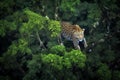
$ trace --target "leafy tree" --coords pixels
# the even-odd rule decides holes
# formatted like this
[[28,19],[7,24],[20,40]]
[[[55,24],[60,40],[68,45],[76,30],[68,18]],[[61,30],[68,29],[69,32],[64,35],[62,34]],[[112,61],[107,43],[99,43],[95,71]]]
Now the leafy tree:
[[[61,79],[65,78],[66,79],[70,79],[68,75],[71,74],[71,78],[74,79],[74,77],[78,78],[77,77],[72,75],[74,73],[71,70],[71,69],[74,65],[75,68],[75,66],[81,68],[83,68],[85,66],[86,56],[77,50],[72,50],[74,51],[68,52],[66,54],[66,50],[64,53],[64,55],[60,56],[56,54],[54,54],[58,51],[59,53],[59,49],[56,49],[55,53],[51,53],[51,52],[44,54],[38,54],[34,55],[32,60],[28,62],[28,66],[29,70],[28,74],[23,78],[26,80],[30,79],[31,80],[35,78],[36,80],[40,79],[43,80],[41,79],[47,80],[49,78],[50,80],[55,79]],[[60,46],[58,47],[62,50],[60,51],[65,51],[64,50],[66,49],[62,47],[64,46]],[[60,53],[63,54],[63,52],[62,53],[60,52],[59,55]],[[57,71],[57,76],[56,74]],[[62,75],[63,74],[65,75]],[[39,77],[40,76],[42,77]]]
[[98,79],[101,80],[110,80],[111,78],[111,73],[107,65],[103,64],[102,64],[97,71]]
[[120,78],[120,71],[116,70],[113,72],[113,80],[119,80]]

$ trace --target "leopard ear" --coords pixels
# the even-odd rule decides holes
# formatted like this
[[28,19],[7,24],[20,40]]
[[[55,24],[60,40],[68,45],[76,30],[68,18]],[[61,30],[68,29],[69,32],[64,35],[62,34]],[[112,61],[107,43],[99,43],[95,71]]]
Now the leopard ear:
[[85,31],[84,27],[82,30],[83,34]]
[[82,30],[85,31],[84,27]]

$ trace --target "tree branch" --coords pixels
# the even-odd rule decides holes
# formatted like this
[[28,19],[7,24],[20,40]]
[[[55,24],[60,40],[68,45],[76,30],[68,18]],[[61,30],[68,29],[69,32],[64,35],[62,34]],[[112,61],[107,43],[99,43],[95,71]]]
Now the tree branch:
[[39,35],[38,31],[36,31],[37,39],[38,39],[40,48],[43,47],[45,49],[46,49]]

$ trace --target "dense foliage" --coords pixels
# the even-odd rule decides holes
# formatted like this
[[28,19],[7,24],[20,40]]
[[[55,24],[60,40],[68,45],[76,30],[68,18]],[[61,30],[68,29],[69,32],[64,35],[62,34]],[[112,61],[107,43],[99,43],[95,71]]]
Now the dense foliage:
[[[120,80],[120,52],[119,48],[120,42],[120,4],[119,0],[1,0],[0,3],[0,80]],[[77,24],[84,28],[85,28],[85,35],[88,45],[87,49],[82,48],[82,50],[75,50],[71,41],[64,40],[64,46],[59,44],[58,39],[61,30],[60,27],[60,21],[67,21],[73,24]]]

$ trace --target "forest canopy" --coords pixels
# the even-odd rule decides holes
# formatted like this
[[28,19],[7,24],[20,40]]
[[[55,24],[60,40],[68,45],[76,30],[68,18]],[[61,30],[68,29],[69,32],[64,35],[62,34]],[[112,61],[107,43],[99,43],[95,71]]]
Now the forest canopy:
[[[62,0],[1,0],[0,3],[0,80],[120,80],[120,52],[119,48],[120,42],[120,13],[119,15],[120,9],[120,1],[118,0]],[[73,46],[72,41],[64,40],[63,39],[64,45],[60,45],[58,41],[58,37],[61,32],[61,28],[60,21],[66,21],[72,24],[76,24],[85,29],[85,33],[84,34],[89,47],[85,48],[81,45],[81,50],[76,50]]]

